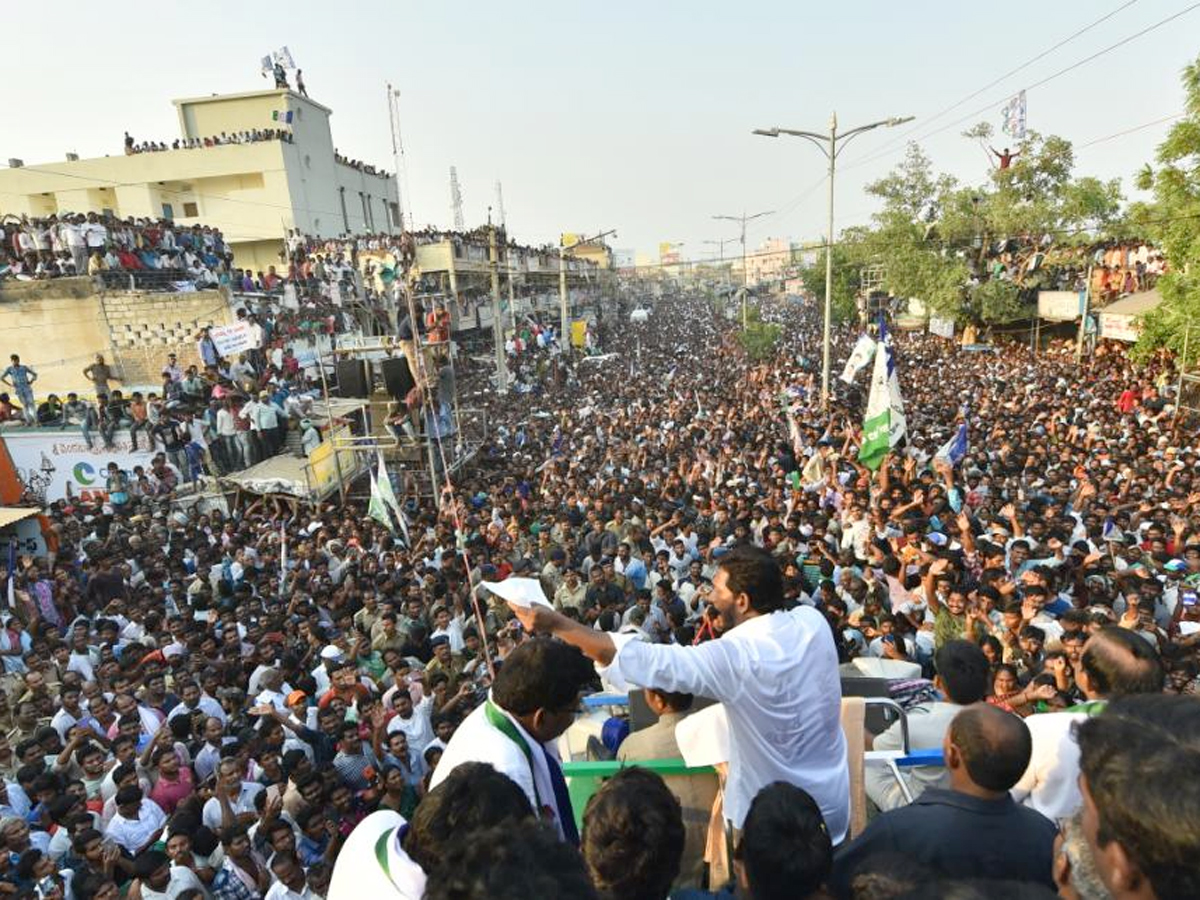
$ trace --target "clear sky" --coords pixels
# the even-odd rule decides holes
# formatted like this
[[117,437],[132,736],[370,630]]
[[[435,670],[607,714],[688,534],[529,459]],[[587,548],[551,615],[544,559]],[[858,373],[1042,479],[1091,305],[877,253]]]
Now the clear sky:
[[[302,69],[312,98],[332,108],[334,139],[343,153],[392,169],[385,82],[402,89],[402,122],[415,220],[450,225],[448,166],[457,165],[468,226],[483,222],[501,179],[510,233],[523,242],[556,241],[561,231],[619,230],[613,246],[655,252],[659,241],[682,241],[684,257],[698,258],[716,248],[703,242],[736,235],[736,227],[711,215],[776,210],[747,231],[751,245],[769,237],[817,240],[825,230],[824,158],[803,140],[751,137],[750,129],[775,125],[821,131],[835,108],[843,128],[897,115],[917,115],[913,125],[863,135],[845,150],[837,183],[838,227],[865,222],[874,208],[861,186],[886,172],[903,154],[903,135],[941,130],[922,143],[937,165],[967,180],[982,180],[988,165],[981,147],[960,137],[961,130],[984,118],[997,125],[1006,97],[1194,4],[1186,0],[1086,0],[966,4],[952,0],[720,3],[710,0],[594,3],[488,2],[249,2],[161,3],[134,8],[61,0],[55,4],[7,3],[0,43],[8,73],[0,154],[33,163],[59,161],[67,150],[86,156],[121,153],[122,134],[169,141],[179,134],[171,98],[267,88],[258,71],[260,57],[286,44]],[[1170,126],[1164,122],[1085,147],[1079,146],[1182,111],[1179,71],[1200,52],[1200,8],[1028,92],[1029,127],[1062,135],[1077,143],[1077,172],[1130,181]],[[933,116],[1115,9],[1108,20],[940,118]],[[950,122],[986,106],[957,126]]]

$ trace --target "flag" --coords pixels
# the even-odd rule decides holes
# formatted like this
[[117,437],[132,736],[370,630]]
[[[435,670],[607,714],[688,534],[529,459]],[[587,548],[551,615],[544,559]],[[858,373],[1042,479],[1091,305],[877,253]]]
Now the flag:
[[271,117],[273,121],[279,122],[283,122],[288,125],[292,124],[293,118],[293,112],[289,110],[287,111],[274,110]]
[[286,520],[280,525],[280,573],[279,586],[281,594],[284,588],[286,580],[287,564],[288,560],[287,545]]
[[846,363],[840,378],[846,384],[852,383],[858,372],[870,362],[876,350],[876,342],[868,335],[864,334],[859,337]]
[[968,426],[964,421],[958,427],[953,435],[935,454],[935,458],[947,460],[951,466],[957,465],[964,457],[968,448]]
[[388,512],[387,506],[383,498],[378,480],[374,471],[370,471],[370,498],[367,511],[369,516],[385,526],[390,532],[394,532],[395,527]]
[[288,47],[285,45],[274,54],[274,60],[287,69],[295,69],[296,65]]
[[8,548],[7,573],[7,582],[6,603],[9,610],[15,610],[15,584],[16,562],[16,541],[10,541]]
[[1026,135],[1026,93],[1023,89],[1016,95],[1012,97],[1001,111],[1002,122],[1001,128],[1004,133],[1018,140],[1023,140]]
[[395,494],[390,475],[387,470],[382,452],[378,452],[377,456],[378,464],[377,479],[381,498],[388,508],[398,521],[403,522],[405,518],[403,511]]
[[1116,525],[1112,517],[1106,517],[1102,527],[1102,540],[1106,542],[1120,542],[1124,540],[1124,534],[1121,528]]
[[859,460],[870,469],[876,470],[889,450],[902,440],[906,432],[906,427],[898,379],[895,369],[893,352],[885,321],[880,320],[880,337],[876,351],[870,389],[863,427],[863,442],[859,452]]
[[261,65],[261,70],[264,75],[272,73],[274,68],[272,56],[269,54],[262,58],[260,65]]

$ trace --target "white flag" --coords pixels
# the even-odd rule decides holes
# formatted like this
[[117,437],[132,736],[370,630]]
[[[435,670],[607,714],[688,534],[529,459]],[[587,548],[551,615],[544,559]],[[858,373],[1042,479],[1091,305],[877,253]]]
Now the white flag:
[[296,65],[286,44],[275,54],[275,60],[287,69],[295,69]]
[[870,362],[874,355],[876,348],[876,343],[869,335],[863,334],[857,341],[846,363],[840,378],[845,384],[850,384],[861,370]]

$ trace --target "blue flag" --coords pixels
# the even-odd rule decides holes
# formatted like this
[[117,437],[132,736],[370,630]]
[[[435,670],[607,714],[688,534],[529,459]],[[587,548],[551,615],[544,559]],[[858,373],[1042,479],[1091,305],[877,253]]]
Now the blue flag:
[[948,461],[951,466],[958,465],[967,453],[968,447],[968,426],[964,421],[958,427],[953,435],[937,452],[935,456]]

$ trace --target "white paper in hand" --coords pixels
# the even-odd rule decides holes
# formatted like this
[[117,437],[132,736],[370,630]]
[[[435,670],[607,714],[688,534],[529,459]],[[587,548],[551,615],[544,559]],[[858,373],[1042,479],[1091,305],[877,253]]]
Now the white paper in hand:
[[513,577],[500,582],[481,581],[482,587],[506,601],[516,606],[528,609],[535,605],[552,607],[546,599],[539,580],[531,578],[521,578]]

